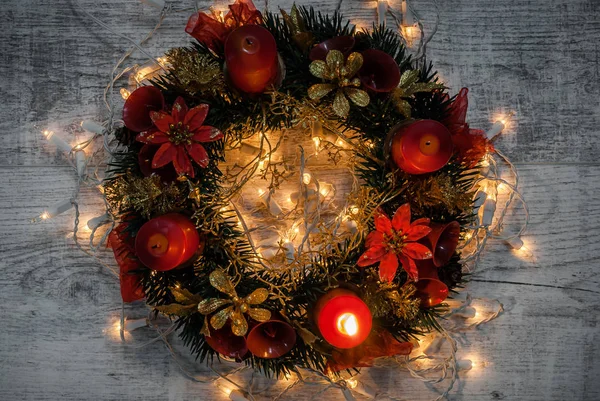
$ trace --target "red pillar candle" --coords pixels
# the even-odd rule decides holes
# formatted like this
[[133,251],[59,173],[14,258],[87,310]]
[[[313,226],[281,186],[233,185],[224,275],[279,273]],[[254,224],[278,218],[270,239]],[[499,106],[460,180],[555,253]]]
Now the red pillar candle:
[[371,332],[372,326],[372,315],[368,307],[356,294],[349,290],[339,288],[329,292],[320,298],[315,307],[314,314],[316,323],[321,334],[326,341],[335,347],[345,349],[356,347],[365,341]]
[[436,171],[446,165],[453,153],[453,146],[451,133],[444,125],[439,122],[432,120],[420,120],[412,122],[398,125],[391,132],[392,137],[390,147],[390,151],[392,159],[399,168],[410,174],[423,174]]
[[188,218],[180,214],[173,213],[153,218],[143,225],[136,236],[135,245],[135,251],[138,258],[144,265],[151,269],[159,271],[165,271],[170,270],[188,261],[196,252],[200,244],[200,238],[195,226]]
[[262,93],[277,78],[278,70],[278,57],[275,39],[266,28],[256,25],[245,25],[232,31],[227,38],[225,45],[225,53],[228,76],[234,86],[246,93]]

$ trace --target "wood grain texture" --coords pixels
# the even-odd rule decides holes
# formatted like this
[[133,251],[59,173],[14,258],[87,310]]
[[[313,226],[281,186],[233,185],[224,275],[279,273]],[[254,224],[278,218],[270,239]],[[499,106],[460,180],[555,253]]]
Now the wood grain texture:
[[[428,47],[430,56],[453,91],[467,84],[471,89],[470,115],[474,126],[485,128],[498,110],[515,109],[518,119],[497,145],[520,163],[524,193],[531,207],[531,226],[524,239],[535,254],[535,261],[519,259],[500,242],[491,242],[467,290],[473,295],[499,299],[507,308],[504,316],[462,337],[461,354],[478,362],[475,369],[464,374],[451,399],[460,400],[600,400],[599,262],[600,258],[600,168],[597,164],[599,114],[598,71],[599,4],[593,0],[477,0],[440,1],[440,29]],[[118,284],[108,270],[76,249],[68,237],[72,212],[40,225],[26,222],[48,205],[70,196],[76,182],[73,170],[40,136],[38,131],[50,125],[74,141],[81,117],[101,119],[105,116],[100,97],[112,66],[130,44],[94,24],[70,0],[5,1],[0,12],[0,88],[4,101],[0,113],[0,299],[3,307],[0,319],[0,400],[225,400],[216,386],[187,380],[161,343],[135,348],[154,336],[151,330],[135,331],[124,346],[110,329],[120,309]],[[80,4],[119,32],[139,41],[155,24],[158,12],[136,0],[85,0]],[[415,400],[436,398],[420,383],[399,370],[370,369],[365,380],[401,398]],[[154,54],[188,41],[181,29],[188,13],[171,15],[145,49]],[[342,1],[343,12],[364,25],[375,17],[374,1]],[[98,194],[91,190],[81,194],[83,222],[100,207]],[[432,0],[413,2],[429,27],[434,21]],[[317,389],[303,387],[290,393],[290,400],[310,400]],[[310,3],[326,13],[335,10],[338,0],[322,0]],[[195,374],[207,371],[188,356],[184,365]],[[507,229],[515,229],[524,213],[518,209],[508,220]],[[145,307],[136,304],[127,310],[130,317],[145,316]],[[341,392],[332,389],[320,397],[324,400],[342,400]],[[290,7],[291,1],[270,1],[269,8]],[[110,263],[111,253],[103,250],[98,257]],[[186,349],[173,337],[177,349],[186,356]],[[192,3],[175,3],[180,9]]]

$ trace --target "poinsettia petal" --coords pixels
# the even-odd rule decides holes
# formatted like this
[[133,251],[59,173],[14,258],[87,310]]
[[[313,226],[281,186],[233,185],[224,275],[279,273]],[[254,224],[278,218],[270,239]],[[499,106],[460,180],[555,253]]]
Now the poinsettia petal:
[[157,112],[150,112],[150,117],[155,126],[162,132],[169,132],[171,125],[175,123],[171,115],[161,111]]
[[430,223],[430,219],[428,218],[419,218],[421,219],[414,220],[411,224],[412,226],[417,225],[429,225]]
[[177,152],[173,162],[176,172],[180,175],[184,174],[190,176],[192,179],[194,176],[194,170],[191,162],[184,147],[182,146],[177,146]]
[[379,275],[381,280],[384,281],[391,282],[395,276],[399,265],[397,255],[390,251],[383,256],[380,262],[379,269]]
[[194,132],[200,128],[203,124],[205,120],[209,110],[209,106],[206,104],[202,104],[189,110],[186,115],[184,121],[184,125],[189,126],[189,131]]
[[402,253],[406,256],[410,258],[419,260],[428,259],[432,258],[432,253],[430,249],[424,245],[416,242],[410,242],[405,245],[402,249]]
[[385,247],[382,246],[378,247],[373,247],[366,250],[359,258],[357,264],[360,267],[364,267],[369,266],[381,260],[381,259],[387,252]]
[[149,131],[143,132],[137,135],[136,138],[137,141],[148,144],[161,144],[169,141],[169,137],[164,133],[158,130],[154,129]]
[[204,147],[197,143],[193,143],[190,145],[186,145],[186,149],[189,156],[200,166],[204,168],[208,167],[209,158],[207,153]]
[[409,241],[417,241],[424,237],[428,235],[432,230],[429,226],[423,225],[414,225],[410,227],[406,233],[406,240]]
[[383,246],[384,237],[382,232],[377,231],[373,231],[367,235],[365,242],[365,247],[368,248],[380,246]]
[[382,212],[377,212],[374,219],[376,230],[385,234],[392,235],[392,224],[390,220],[387,215],[386,215]]
[[177,153],[177,148],[171,142],[167,142],[162,145],[157,151],[154,156],[152,162],[152,168],[159,168],[171,162],[173,162],[176,157]]
[[401,254],[398,257],[401,263],[403,268],[407,273],[412,280],[417,281],[418,279],[418,271],[415,261]]
[[222,132],[216,128],[211,126],[203,126],[194,132],[192,139],[196,142],[212,142],[223,138]]
[[180,95],[175,101],[172,108],[172,112],[171,115],[175,123],[182,122],[183,122],[188,112],[188,108],[183,98]]
[[399,207],[396,211],[393,217],[392,224],[393,228],[397,231],[401,231],[402,233],[406,233],[410,226],[410,216],[411,218],[410,204],[406,203]]

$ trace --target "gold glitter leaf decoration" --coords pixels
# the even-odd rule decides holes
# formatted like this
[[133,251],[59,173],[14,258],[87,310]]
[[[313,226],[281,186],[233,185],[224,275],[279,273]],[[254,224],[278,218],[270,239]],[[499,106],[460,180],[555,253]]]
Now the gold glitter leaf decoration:
[[341,70],[344,65],[344,56],[342,52],[338,50],[332,50],[327,53],[326,59],[326,63],[329,70],[330,75],[334,73],[337,75],[343,74]]
[[245,298],[247,303],[251,305],[255,305],[260,304],[267,300],[268,296],[269,296],[269,292],[267,289],[263,288],[259,288],[253,292]]
[[318,78],[327,79],[331,79],[331,75],[329,66],[324,62],[326,61],[318,60],[314,60],[309,66],[309,70],[311,74]]
[[336,115],[343,118],[347,116],[350,110],[350,106],[347,99],[342,91],[338,90],[335,96],[333,104],[333,109]]
[[284,10],[280,10],[284,21],[288,28],[292,34],[292,37],[295,43],[304,51],[308,50],[310,46],[314,41],[314,37],[311,32],[307,31],[304,19],[302,17],[296,5],[294,3],[291,9],[290,14],[286,13]]
[[248,324],[242,312],[236,309],[231,315],[232,325],[232,331],[234,335],[239,336],[243,336],[247,333],[248,329]]
[[[234,306],[230,306],[213,315],[210,320],[210,323],[213,328],[217,330],[221,329],[232,315],[234,311]],[[233,328],[233,323],[232,326]]]
[[311,99],[316,100],[317,100],[325,96],[333,90],[336,88],[333,84],[316,84],[311,86],[308,90],[308,94]]
[[221,307],[227,304],[229,304],[232,302],[230,300],[226,300],[214,298],[209,298],[211,299],[206,299],[202,301],[198,304],[198,311],[201,313],[206,315],[214,312]]
[[187,316],[195,312],[195,305],[168,304],[170,305],[153,306],[154,308],[160,312],[168,315]]
[[359,53],[355,52],[350,54],[346,62],[345,70],[345,74],[347,77],[351,77],[355,76],[363,65],[363,56]]
[[412,114],[410,103],[406,99],[412,97],[415,93],[424,92],[430,92],[439,89],[443,89],[445,85],[434,82],[417,82],[420,77],[420,70],[407,70],[402,74],[398,88],[394,89],[391,96],[399,112],[406,118],[410,118]]
[[[264,288],[258,288],[244,298],[240,298],[237,293],[231,279],[223,270],[217,269],[210,274],[209,279],[212,286],[221,292],[229,296],[231,299],[226,299],[212,298],[201,301],[198,305],[199,312],[206,315],[216,312],[210,319],[210,325],[217,330],[225,326],[227,321],[231,319],[231,328],[233,333],[237,336],[244,336],[248,329],[248,323],[244,315],[246,313],[252,318],[261,322],[270,319],[271,313],[269,310],[261,308],[250,308],[249,305],[259,305],[268,299],[269,295],[269,291]],[[224,305],[231,305],[220,310]]]
[[346,60],[343,53],[337,50],[332,50],[327,53],[326,61],[318,60],[312,62],[309,67],[310,71],[315,77],[330,81],[332,83],[323,83],[312,85],[308,90],[308,95],[311,100],[319,100],[327,95],[337,89],[332,106],[334,113],[341,118],[346,118],[350,110],[350,104],[348,100],[360,107],[364,107],[368,105],[370,100],[368,93],[358,88],[361,84],[360,80],[355,76],[360,69],[363,63],[363,56],[359,53],[351,53]]
[[368,105],[370,101],[368,94],[364,91],[359,89],[353,88],[345,88],[344,91],[347,97],[354,103],[359,106],[364,107]]
[[419,70],[407,70],[409,71],[405,71],[402,75],[399,83],[399,87],[404,88],[405,88],[414,83],[418,80],[420,74]]
[[261,308],[250,308],[248,311],[248,315],[255,320],[259,321],[260,322],[264,322],[270,319],[271,317],[271,313],[269,310]]
[[236,293],[234,288],[231,282],[229,277],[227,276],[223,270],[217,269],[210,274],[209,279],[212,286],[218,290],[230,296],[234,296]]

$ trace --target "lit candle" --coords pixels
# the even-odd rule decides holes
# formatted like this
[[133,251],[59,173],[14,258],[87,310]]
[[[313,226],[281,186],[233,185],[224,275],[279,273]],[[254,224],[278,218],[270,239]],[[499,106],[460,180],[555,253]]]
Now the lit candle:
[[227,38],[225,45],[225,55],[228,75],[234,86],[244,92],[251,93],[261,93],[276,80],[278,73],[278,58],[276,44],[274,37],[267,29],[258,25],[244,25],[231,32]]
[[371,332],[372,324],[372,315],[367,305],[353,292],[349,290],[339,288],[330,291],[319,299],[315,307],[314,312],[315,320],[321,334],[326,341],[335,347],[344,349],[356,347],[365,341]]
[[153,270],[162,271],[170,270],[188,261],[196,252],[199,248],[200,244],[200,238],[195,226],[187,217],[176,213],[172,213],[152,219],[143,225],[136,236],[135,245],[136,254],[141,263]]
[[453,152],[453,145],[450,131],[442,124],[433,120],[419,120],[406,124],[401,124],[393,128],[390,134],[391,138],[389,142],[391,157],[395,164],[401,169],[410,174],[423,174],[433,172],[442,168],[449,160]]

